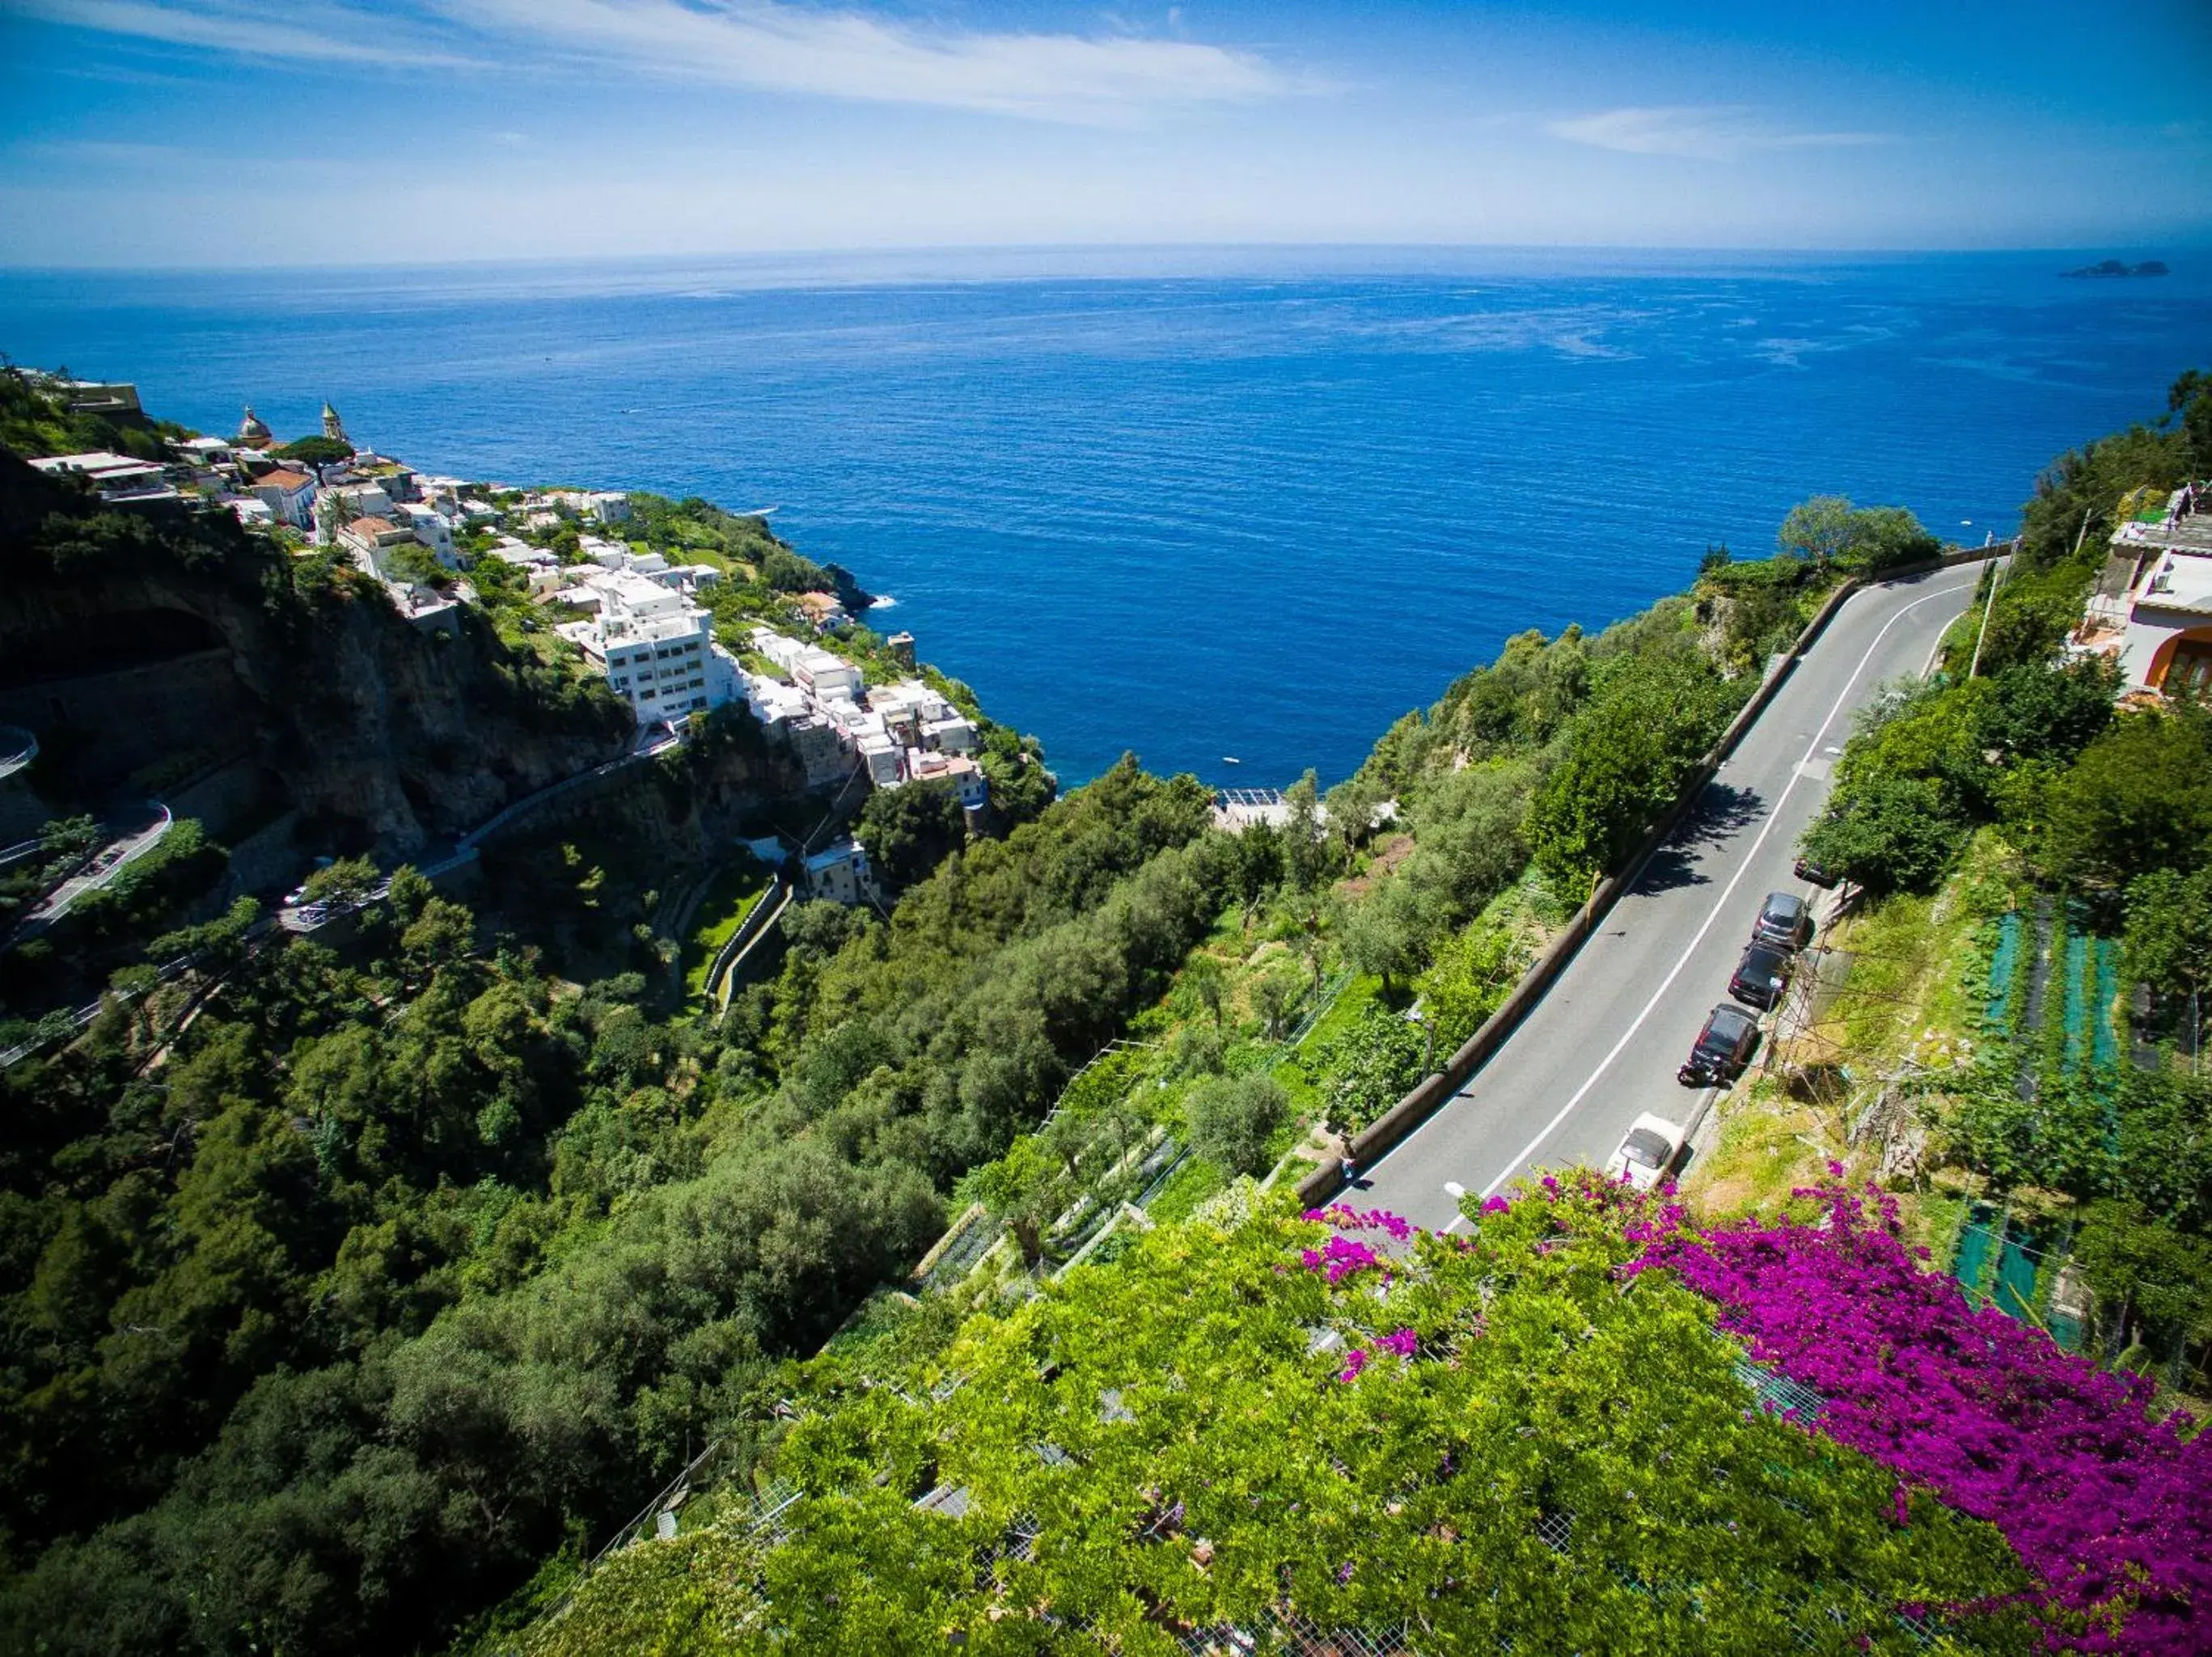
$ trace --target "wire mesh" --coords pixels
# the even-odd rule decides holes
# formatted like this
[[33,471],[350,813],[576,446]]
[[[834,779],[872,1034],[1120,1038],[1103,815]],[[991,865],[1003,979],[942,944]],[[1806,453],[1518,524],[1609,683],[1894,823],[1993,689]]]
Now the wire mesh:
[[1759,1409],[1807,1423],[1818,1418],[1826,1402],[1816,1392],[1758,1365],[1747,1357],[1739,1357],[1735,1366],[1735,1377],[1753,1391]]

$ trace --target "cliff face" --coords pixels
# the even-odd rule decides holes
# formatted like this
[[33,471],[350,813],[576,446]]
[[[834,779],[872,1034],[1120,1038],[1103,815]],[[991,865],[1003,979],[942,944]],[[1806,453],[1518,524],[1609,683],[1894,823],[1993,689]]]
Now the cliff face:
[[295,581],[286,553],[222,519],[157,519],[114,513],[0,452],[0,716],[64,739],[82,788],[108,788],[143,762],[146,749],[196,745],[255,755],[276,778],[317,838],[336,847],[404,854],[477,825],[512,798],[623,752],[632,724],[626,707],[600,688],[577,685],[509,652],[472,612],[454,635],[420,631],[398,616],[376,586],[347,575]]
[[459,634],[418,631],[396,615],[379,588],[350,582],[340,591],[319,597],[294,643],[307,648],[286,657],[270,699],[276,718],[268,761],[306,816],[394,852],[410,852],[428,841],[451,838],[485,821],[509,801],[624,752],[632,726],[628,709],[609,695],[592,695],[551,681],[536,686],[477,616],[465,611]]

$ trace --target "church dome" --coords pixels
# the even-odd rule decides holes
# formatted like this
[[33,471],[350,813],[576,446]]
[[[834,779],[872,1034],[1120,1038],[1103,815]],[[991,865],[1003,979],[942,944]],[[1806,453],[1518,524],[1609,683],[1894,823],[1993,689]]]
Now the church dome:
[[269,428],[258,419],[251,405],[246,405],[244,410],[244,416],[234,440],[242,444],[266,442],[273,437]]

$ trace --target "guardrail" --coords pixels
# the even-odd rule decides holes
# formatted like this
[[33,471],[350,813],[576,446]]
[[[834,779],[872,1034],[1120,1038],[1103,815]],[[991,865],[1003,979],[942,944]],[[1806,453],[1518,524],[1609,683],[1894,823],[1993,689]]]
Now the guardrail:
[[456,844],[465,851],[473,850],[491,835],[545,802],[592,781],[655,756],[681,744],[681,737],[672,733],[646,748],[635,750],[543,787],[508,804],[479,827],[461,836]]
[[791,901],[793,889],[780,872],[772,877],[771,886],[761,897],[717,954],[704,985],[705,999],[711,1008],[726,1009],[728,998],[720,992],[738,957],[780,917]]
[[[1679,827],[1734,749],[1846,601],[1868,586],[2009,555],[2019,545],[2018,540],[1950,553],[1938,559],[1863,577],[1850,576],[1832,592],[1778,665],[1770,671],[1618,873],[1601,882],[1552,944],[1532,963],[1502,1005],[1437,1071],[1428,1076],[1349,1144],[1352,1159],[1361,1164],[1371,1163],[1404,1139],[1467,1084],[1525,1019],[1621,895],[1632,888],[1650,859]],[[1298,1183],[1299,1198],[1310,1205],[1326,1201],[1344,1187],[1343,1162],[1340,1160],[1324,1163]]]
[[[110,998],[125,1006],[148,992],[139,989],[110,992],[83,1006],[66,1011],[66,1023],[51,1013],[31,1037],[10,1048],[0,1051],[0,1070],[4,1070],[57,1041],[73,1036],[93,1023]],[[172,961],[156,970],[155,986],[172,980],[200,958],[198,951]]]

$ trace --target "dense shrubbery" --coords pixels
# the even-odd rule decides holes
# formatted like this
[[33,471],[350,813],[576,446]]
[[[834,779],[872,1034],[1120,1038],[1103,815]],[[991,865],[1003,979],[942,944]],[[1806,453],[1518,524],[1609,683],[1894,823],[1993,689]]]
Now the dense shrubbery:
[[1565,735],[1559,755],[1533,796],[1528,819],[1528,837],[1539,865],[1562,891],[1582,891],[1600,874],[1616,872],[1653,822],[1670,806],[1749,688],[1741,682],[1730,686],[1704,656],[1687,652],[1633,659],[1601,681],[1589,707],[1577,714]]
[[[2028,1652],[2035,1639],[2006,1596],[2030,1584],[1996,1532],[1899,1487],[1887,1468],[1755,1408],[1701,1299],[1652,1277],[1621,1292],[1647,1200],[1589,1180],[1483,1214],[1468,1240],[1412,1235],[1391,1217],[1335,1209],[1303,1220],[1271,1210],[1158,1230],[1109,1269],[1078,1271],[1006,1315],[980,1317],[939,1351],[907,1357],[882,1342],[819,1362],[796,1395],[799,1418],[762,1468],[803,1492],[781,1548],[748,1539],[749,1500],[732,1502],[722,1520],[611,1560],[565,1618],[532,1641],[541,1657],[624,1648],[665,1651],[896,1649],[953,1640],[970,1649],[1036,1651],[1077,1638],[1126,1650],[1168,1650],[1176,1637],[1305,1624],[1347,1642],[1402,1627],[1413,1648],[1776,1652],[1807,1638],[1840,1648],[1914,1650],[1899,1608],[1919,1607],[1976,1649]],[[930,1491],[960,1493],[950,1512],[915,1504]]]
[[1159,988],[1223,901],[1225,845],[1205,835],[1206,794],[1121,768],[1003,842],[979,842],[915,888],[890,923],[847,915],[794,941],[782,978],[750,993],[726,1029],[659,1024],[640,1010],[640,979],[574,990],[481,932],[475,916],[404,876],[344,953],[297,941],[240,967],[151,1084],[129,1029],[109,1026],[53,1064],[18,1065],[3,1083],[15,1129],[0,1169],[9,1548],[27,1569],[0,1599],[0,1627],[57,1651],[409,1648],[521,1579],[574,1526],[597,1535],[708,1435],[752,1419],[776,1354],[811,1350],[871,1286],[909,1263],[943,1223],[942,1186],[1033,1119],[1068,1071]]

